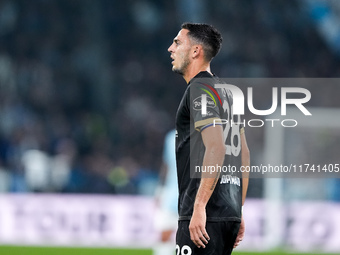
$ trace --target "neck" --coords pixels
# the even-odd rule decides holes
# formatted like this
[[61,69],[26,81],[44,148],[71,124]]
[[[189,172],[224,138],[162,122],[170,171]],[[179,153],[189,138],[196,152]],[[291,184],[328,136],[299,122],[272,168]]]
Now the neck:
[[199,65],[194,65],[196,64],[192,63],[193,64],[188,66],[186,71],[184,75],[183,73],[183,77],[188,85],[191,79],[197,75],[199,73],[203,71],[206,71],[210,73],[211,75],[210,63],[203,63]]

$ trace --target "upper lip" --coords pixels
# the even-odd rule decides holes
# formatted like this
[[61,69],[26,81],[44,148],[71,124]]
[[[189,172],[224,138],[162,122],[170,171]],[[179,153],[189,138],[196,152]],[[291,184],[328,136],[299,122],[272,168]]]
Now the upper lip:
[[173,60],[174,60],[174,58],[171,54],[170,58]]

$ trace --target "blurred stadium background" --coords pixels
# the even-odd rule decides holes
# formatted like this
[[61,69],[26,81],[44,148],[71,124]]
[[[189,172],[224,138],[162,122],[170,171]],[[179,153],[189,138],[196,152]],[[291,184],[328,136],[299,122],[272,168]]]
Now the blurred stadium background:
[[[226,1],[186,0],[167,1],[163,0],[0,0],[0,192],[0,254],[7,254],[91,254],[151,254],[150,249],[157,240],[152,225],[155,190],[159,182],[164,138],[165,134],[174,127],[174,116],[186,85],[181,77],[171,72],[171,61],[167,49],[184,21],[205,22],[215,25],[222,33],[224,38],[223,48],[213,63],[213,71],[221,77],[256,77],[289,78],[309,77],[336,78],[340,76],[340,2],[336,0],[230,0]],[[285,180],[279,184],[282,193],[274,205],[280,202],[279,213],[274,219],[280,231],[266,244],[268,233],[263,216],[271,204],[267,189],[271,185],[263,179],[252,179],[249,188],[249,230],[244,249],[249,251],[280,250],[269,254],[293,253],[307,251],[318,255],[329,251],[340,254],[338,221],[332,221],[339,214],[340,188],[338,179],[312,179],[302,182]],[[289,145],[283,145],[285,153],[293,148],[313,147],[317,142],[322,149],[331,148],[332,153],[322,153],[324,162],[339,161],[339,146],[340,126],[332,126],[309,133],[297,132],[285,138]],[[339,110],[340,87],[333,86],[331,90],[315,87],[309,106]],[[265,129],[249,131],[248,140],[253,164],[260,162],[266,155]],[[305,214],[301,215],[297,224],[291,213],[300,210],[293,207],[297,200]],[[267,99],[259,93],[259,102],[268,105]],[[72,246],[80,248],[55,248],[55,246]]]

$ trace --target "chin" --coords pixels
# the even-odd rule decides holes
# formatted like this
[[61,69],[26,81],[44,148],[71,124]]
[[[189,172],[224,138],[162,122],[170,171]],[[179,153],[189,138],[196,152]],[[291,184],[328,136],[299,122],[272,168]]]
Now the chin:
[[183,71],[180,69],[176,69],[174,66],[172,69],[173,72],[183,75]]

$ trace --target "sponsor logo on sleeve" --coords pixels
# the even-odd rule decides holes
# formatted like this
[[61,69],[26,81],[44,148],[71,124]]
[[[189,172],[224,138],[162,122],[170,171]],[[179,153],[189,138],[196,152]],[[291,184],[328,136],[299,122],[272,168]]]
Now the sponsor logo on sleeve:
[[[202,96],[201,96],[197,97],[197,98],[193,100],[193,109],[199,111],[201,111],[202,107]],[[215,108],[216,106],[215,102],[211,97],[207,95],[206,100],[207,98],[206,102],[207,104],[206,103],[207,108]]]

